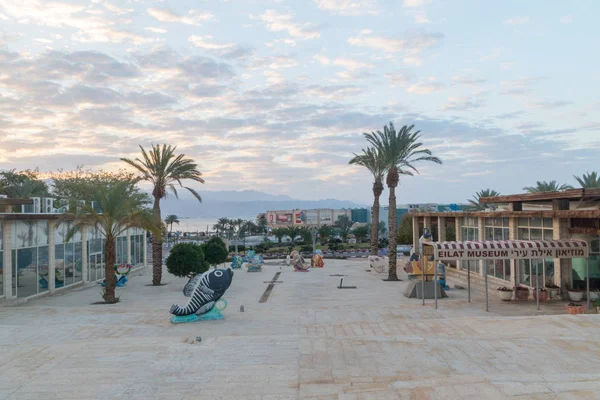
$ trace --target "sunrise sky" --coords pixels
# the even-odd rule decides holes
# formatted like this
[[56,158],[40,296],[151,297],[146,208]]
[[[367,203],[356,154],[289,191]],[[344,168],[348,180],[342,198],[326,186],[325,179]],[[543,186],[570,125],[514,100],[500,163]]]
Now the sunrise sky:
[[198,162],[207,182],[200,190],[253,189],[300,199],[336,198],[371,203],[370,177],[366,171],[346,165],[350,156],[366,145],[361,132],[380,129],[391,120],[398,126],[413,123],[422,131],[424,144],[444,160],[444,166],[424,165],[420,176],[403,179],[398,202],[460,202],[487,186],[505,194],[516,193],[542,179],[575,184],[572,175],[597,170],[600,145],[598,27],[599,1],[324,0],[88,1],[0,0],[0,169],[38,167],[45,172],[82,165],[112,169],[122,166],[118,157],[136,156],[138,144],[170,142]]

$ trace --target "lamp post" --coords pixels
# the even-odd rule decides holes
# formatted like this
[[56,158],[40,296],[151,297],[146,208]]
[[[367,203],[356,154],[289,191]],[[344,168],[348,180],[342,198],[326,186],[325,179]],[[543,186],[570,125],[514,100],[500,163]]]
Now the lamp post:
[[312,222],[311,219],[308,219],[309,224],[311,233],[313,250],[313,255],[315,254],[316,250],[316,240],[318,231],[317,231],[316,227],[312,226]]

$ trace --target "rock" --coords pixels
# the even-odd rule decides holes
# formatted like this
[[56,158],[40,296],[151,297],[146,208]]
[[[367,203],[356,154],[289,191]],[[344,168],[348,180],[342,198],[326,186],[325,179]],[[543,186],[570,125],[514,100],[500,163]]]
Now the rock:
[[244,312],[245,310],[243,305],[241,305],[240,308],[239,312],[240,310],[240,312]]

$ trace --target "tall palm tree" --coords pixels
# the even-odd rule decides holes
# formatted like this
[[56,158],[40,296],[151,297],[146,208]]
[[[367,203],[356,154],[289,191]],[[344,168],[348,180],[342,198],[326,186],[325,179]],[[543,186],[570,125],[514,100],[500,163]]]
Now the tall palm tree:
[[215,231],[216,231],[218,237],[219,236],[226,231],[227,227],[229,223],[229,219],[227,218],[219,218],[216,224],[212,226]]
[[469,204],[466,209],[469,211],[483,211],[487,207],[479,202],[481,198],[488,197],[495,197],[500,196],[500,193],[495,190],[491,189],[486,189],[478,191],[473,197],[473,199],[469,199]]
[[287,236],[287,229],[282,227],[278,227],[280,228],[273,228],[271,231],[271,235],[275,236],[277,238],[278,242],[278,244],[281,244],[282,239],[286,234]]
[[160,233],[163,224],[153,216],[150,210],[144,208],[147,202],[147,195],[130,192],[131,182],[118,182],[110,185],[106,188],[96,189],[92,196],[94,202],[101,211],[99,212],[89,202],[79,208],[76,213],[61,214],[60,221],[73,221],[72,227],[68,231],[65,239],[66,243],[71,240],[77,231],[84,227],[96,229],[106,238],[105,247],[105,275],[106,285],[103,297],[106,303],[114,303],[118,301],[115,295],[115,288],[116,284],[114,268],[116,261],[116,238],[130,228],[141,228],[152,231],[155,235]]
[[[161,220],[160,200],[167,197],[168,188],[178,199],[178,193],[175,184],[186,189],[201,203],[201,198],[197,191],[189,187],[183,186],[182,180],[190,180],[204,184],[201,172],[198,169],[198,165],[191,159],[182,154],[176,154],[176,146],[164,145],[153,145],[148,153],[141,145],[142,158],[131,159],[123,158],[120,159],[138,170],[142,174],[141,179],[150,182],[153,187],[152,194],[154,198],[153,213],[157,221]],[[162,276],[162,235],[153,235],[152,249],[153,259],[153,285],[160,285]]]
[[555,180],[547,182],[545,181],[537,181],[535,186],[524,187],[523,190],[529,193],[554,192],[566,190],[574,188],[570,185],[566,184],[558,184]]
[[578,182],[581,186],[583,188],[600,188],[600,176],[597,172],[593,172],[589,173],[589,172],[584,174],[580,177],[574,176],[574,177]]
[[384,131],[368,134],[364,134],[369,143],[381,154],[387,172],[386,183],[389,189],[388,237],[389,247],[389,273],[388,280],[398,280],[396,269],[397,264],[396,233],[397,229],[396,200],[395,190],[399,183],[400,175],[411,175],[418,172],[414,164],[418,162],[425,161],[443,164],[440,159],[432,155],[431,150],[422,148],[423,144],[419,142],[421,131],[411,132],[415,125],[403,126],[398,132],[391,121],[388,126],[384,126]]
[[360,155],[355,154],[353,158],[349,161],[349,164],[359,165],[369,170],[373,176],[373,184],[372,189],[374,197],[372,211],[370,238],[370,251],[371,255],[377,255],[378,249],[379,221],[380,200],[379,200],[384,188],[383,183],[383,179],[386,171],[384,161],[381,154],[375,148],[366,148],[368,149],[363,149]]
[[165,223],[170,226],[169,232],[172,232],[172,226],[175,222],[175,224],[179,224],[180,222],[177,216],[178,215],[170,214],[172,215],[167,215],[167,217],[165,219]]

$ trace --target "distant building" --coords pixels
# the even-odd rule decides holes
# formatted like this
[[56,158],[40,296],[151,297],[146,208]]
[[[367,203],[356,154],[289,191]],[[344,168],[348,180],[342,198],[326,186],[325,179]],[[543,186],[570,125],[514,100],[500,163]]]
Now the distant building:
[[[454,204],[444,204],[428,203],[426,204],[405,204],[397,205],[396,212],[397,223],[400,224],[403,216],[408,213],[427,212],[446,212],[461,211],[465,209],[466,205]],[[387,226],[388,220],[388,216],[389,206],[381,206],[379,212],[379,221],[384,221]],[[372,208],[370,208],[368,214],[368,223],[372,222]]]
[[306,209],[284,210],[269,210],[264,213],[269,228],[295,226],[299,225],[308,227],[313,226],[334,225],[337,220],[340,216],[346,216],[350,218],[352,222],[368,223],[370,211],[365,208],[360,209]]

